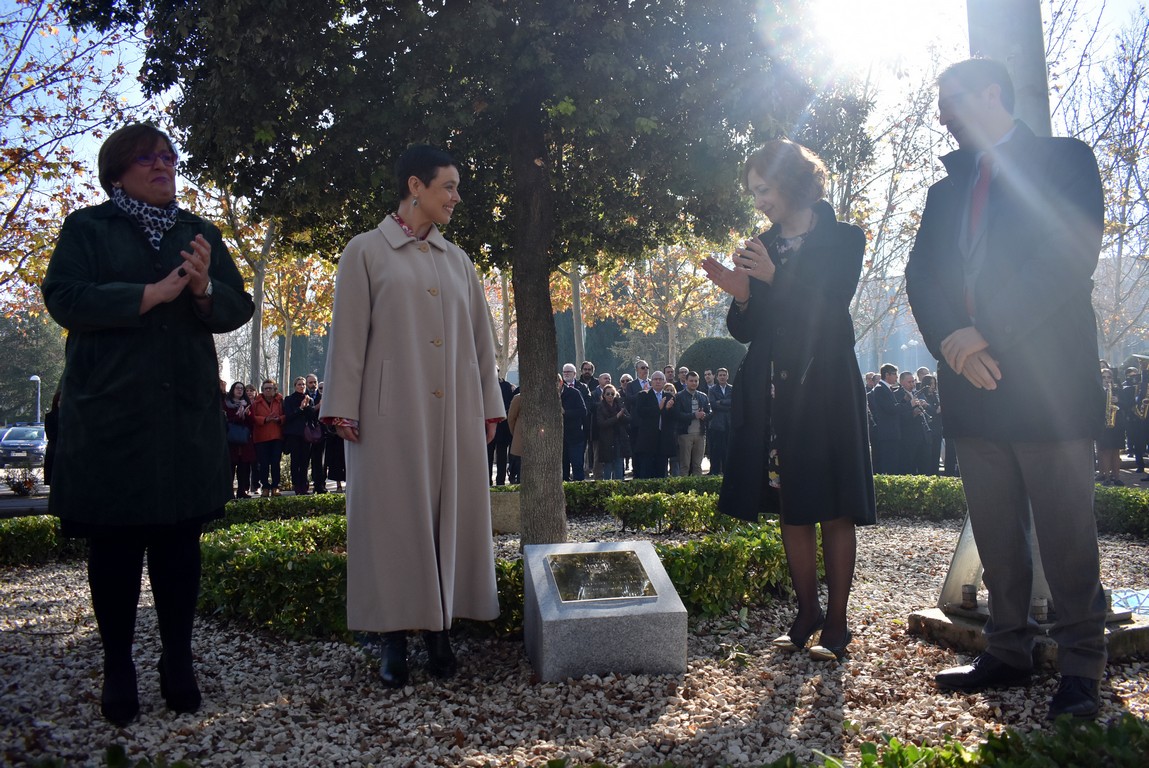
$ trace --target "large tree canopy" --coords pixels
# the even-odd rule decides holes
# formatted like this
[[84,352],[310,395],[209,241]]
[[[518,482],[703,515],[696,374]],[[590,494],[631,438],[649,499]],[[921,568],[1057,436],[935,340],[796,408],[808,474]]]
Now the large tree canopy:
[[332,252],[353,233],[373,226],[393,205],[389,166],[406,144],[423,141],[445,146],[462,161],[464,201],[449,235],[481,261],[511,265],[520,326],[520,365],[527,433],[524,454],[524,542],[560,540],[566,535],[559,467],[561,424],[552,389],[556,351],[548,279],[555,265],[573,258],[592,267],[600,257],[631,257],[688,232],[719,236],[748,223],[748,208],[738,193],[737,168],[751,142],[782,133],[795,134],[812,91],[787,63],[783,42],[797,40],[778,3],[744,0],[710,3],[675,0],[397,0],[390,2],[358,0],[72,0],[73,19],[99,25],[143,23],[150,33],[145,86],[156,93],[178,85],[173,115],[193,171],[227,186],[282,223],[285,235],[304,230]]

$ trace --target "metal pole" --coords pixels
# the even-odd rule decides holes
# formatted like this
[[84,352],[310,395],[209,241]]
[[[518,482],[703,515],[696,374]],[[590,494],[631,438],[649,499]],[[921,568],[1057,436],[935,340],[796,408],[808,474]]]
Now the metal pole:
[[36,386],[36,400],[35,417],[33,421],[38,423],[42,421],[41,414],[41,380],[39,376],[34,373],[29,380],[35,382]]
[[1015,90],[1015,117],[1023,121],[1039,136],[1051,136],[1051,125],[1047,74],[1040,0],[967,0],[967,10],[971,56],[992,58],[1005,64],[1013,81]]

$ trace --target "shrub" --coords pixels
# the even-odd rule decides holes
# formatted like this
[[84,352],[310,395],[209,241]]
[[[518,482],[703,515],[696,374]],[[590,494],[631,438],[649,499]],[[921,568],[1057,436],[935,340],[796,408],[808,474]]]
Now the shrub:
[[203,562],[200,602],[201,610],[224,619],[238,619],[288,637],[349,637],[346,625],[346,518],[341,514],[300,519],[276,520],[234,525],[205,535],[202,542]]
[[779,527],[775,520],[758,524],[749,524],[735,532],[715,534],[679,545],[656,544],[656,550],[689,613],[712,617],[720,616],[743,604],[759,602],[765,594],[789,591],[788,573]]
[[[738,368],[748,349],[745,345],[730,337],[706,337],[700,339],[686,349],[679,357],[676,367],[685,366],[701,375],[708,368],[715,371],[721,366],[729,370],[732,384]],[[705,386],[704,380],[701,386]]]
[[635,531],[650,529],[661,532],[664,526],[668,529],[691,532],[716,531],[739,527],[744,522],[717,512],[717,496],[713,494],[698,494],[693,491],[682,493],[642,493],[630,495],[615,495],[608,498],[605,505],[606,511],[620,521],[624,532],[628,527]]
[[[346,623],[346,518],[340,514],[311,518],[239,524],[204,535],[200,610],[226,620],[239,620],[290,638],[350,638]],[[787,587],[787,572],[777,522],[745,526],[734,533],[710,535],[683,545],[658,545],[659,554],[688,610],[708,616],[718,616],[736,606]],[[475,623],[481,631],[504,635],[522,630],[523,573],[521,560],[495,562],[502,615],[494,622]]]
[[224,517],[207,523],[204,527],[205,532],[226,528],[236,524],[270,520],[292,519],[335,514],[345,514],[345,497],[341,494],[317,494],[302,496],[287,496],[233,500],[226,505]]
[[0,566],[31,566],[55,560],[72,559],[83,555],[87,549],[84,539],[64,538],[59,535],[60,521],[55,516],[41,515],[0,520]]

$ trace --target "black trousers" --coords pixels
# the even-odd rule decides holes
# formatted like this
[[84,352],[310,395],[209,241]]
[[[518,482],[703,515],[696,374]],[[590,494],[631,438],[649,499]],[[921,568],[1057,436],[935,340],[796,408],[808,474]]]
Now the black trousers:
[[132,664],[132,649],[143,566],[146,557],[164,656],[169,665],[191,664],[191,639],[201,574],[200,545],[201,523],[196,521],[164,526],[110,526],[88,537],[89,545],[88,574],[93,607],[104,651],[105,669],[122,669]]

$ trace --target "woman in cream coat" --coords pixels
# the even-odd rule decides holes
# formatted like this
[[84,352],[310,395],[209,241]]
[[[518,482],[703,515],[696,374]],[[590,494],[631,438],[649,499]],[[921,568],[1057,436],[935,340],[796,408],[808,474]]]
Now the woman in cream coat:
[[504,411],[484,293],[472,262],[462,250],[444,238],[437,227],[448,224],[458,197],[459,172],[451,156],[433,147],[415,146],[404,153],[395,166],[401,205],[375,229],[354,238],[345,248],[339,264],[321,415],[347,443],[348,628],[385,634],[381,676],[385,686],[400,687],[408,683],[407,631],[423,630],[432,675],[449,678],[457,669],[447,633],[455,617],[490,620],[498,615],[485,443],[490,441]]

